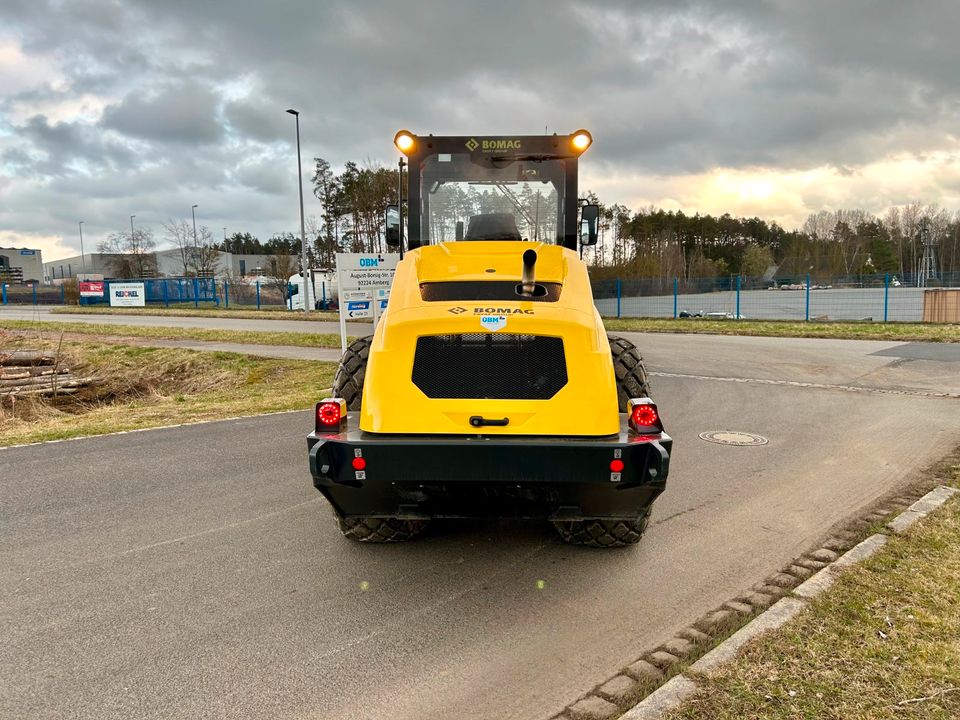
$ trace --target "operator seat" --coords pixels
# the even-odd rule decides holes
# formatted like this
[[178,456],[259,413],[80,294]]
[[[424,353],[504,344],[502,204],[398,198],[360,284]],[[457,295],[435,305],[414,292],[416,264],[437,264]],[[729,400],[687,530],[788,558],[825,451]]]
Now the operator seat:
[[521,235],[517,227],[514,215],[510,213],[490,213],[486,214],[474,215],[470,217],[468,227],[464,236],[464,240],[493,240],[516,241],[521,240]]

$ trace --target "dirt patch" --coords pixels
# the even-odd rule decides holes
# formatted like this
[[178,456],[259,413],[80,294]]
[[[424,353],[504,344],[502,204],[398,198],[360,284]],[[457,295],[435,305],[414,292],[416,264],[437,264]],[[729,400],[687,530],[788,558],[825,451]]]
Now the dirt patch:
[[[79,414],[107,405],[134,401],[159,400],[180,395],[196,394],[226,387],[247,378],[238,378],[235,371],[223,368],[200,353],[192,354],[166,352],[162,349],[114,344],[95,346],[88,342],[81,344],[65,339],[59,350],[58,365],[69,369],[77,376],[93,378],[92,382],[70,394],[57,394],[40,397],[4,397],[2,405],[5,416],[24,420],[33,420],[63,414]],[[6,337],[0,333],[0,347],[26,347],[28,342],[32,349],[56,351],[58,343]]]

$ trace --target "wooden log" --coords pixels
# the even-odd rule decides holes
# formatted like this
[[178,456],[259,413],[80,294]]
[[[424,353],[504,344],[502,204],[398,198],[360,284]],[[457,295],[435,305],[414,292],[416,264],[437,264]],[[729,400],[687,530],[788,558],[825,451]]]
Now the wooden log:
[[70,374],[69,368],[52,368],[48,366],[37,366],[35,367],[20,367],[4,369],[0,368],[0,380],[7,380],[23,378]]
[[16,395],[26,391],[38,389],[47,389],[51,392],[62,389],[71,388],[78,388],[88,386],[96,379],[91,377],[85,378],[76,378],[70,377],[64,379],[44,378],[32,379],[7,383],[0,382],[0,395]]
[[53,365],[56,361],[55,356],[49,353],[41,351],[25,350],[17,350],[13,351],[0,351],[0,366],[20,366]]
[[0,379],[0,387],[10,387],[34,385],[52,384],[70,381],[74,379],[72,375],[57,375],[59,376],[30,377],[19,379]]
[[[10,393],[0,392],[0,397],[17,397],[43,395],[53,395],[54,393],[53,388],[39,388],[37,389],[24,390],[14,393]],[[57,393],[59,395],[69,395],[77,392],[83,388],[76,387],[78,388],[58,388]]]

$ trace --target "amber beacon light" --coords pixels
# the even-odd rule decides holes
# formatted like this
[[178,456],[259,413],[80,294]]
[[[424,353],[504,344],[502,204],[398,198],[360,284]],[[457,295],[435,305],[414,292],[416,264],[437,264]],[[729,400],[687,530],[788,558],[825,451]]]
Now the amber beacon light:
[[405,130],[399,130],[395,136],[394,141],[396,147],[404,154],[409,154],[413,149],[416,143],[413,134]]
[[580,129],[571,136],[571,145],[576,152],[581,153],[587,150],[592,143],[592,136],[586,129]]

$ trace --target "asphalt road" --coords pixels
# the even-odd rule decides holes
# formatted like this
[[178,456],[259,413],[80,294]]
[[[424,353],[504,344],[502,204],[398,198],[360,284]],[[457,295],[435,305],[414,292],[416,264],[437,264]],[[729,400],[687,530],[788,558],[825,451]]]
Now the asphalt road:
[[[146,327],[171,327],[252,331],[315,333],[339,333],[339,322],[207,317],[187,317],[140,315],[51,313],[51,306],[9,306],[0,306],[0,319],[38,321],[42,322],[89,323],[112,325],[134,325]],[[372,323],[347,323],[347,334],[354,336],[372,334]]]
[[[320,718],[324,720],[546,718],[707,610],[737,594],[813,545],[828,529],[960,442],[960,400],[929,397],[922,393],[960,392],[960,356],[918,344],[655,335],[639,336],[654,376],[654,392],[676,444],[668,489],[655,505],[652,526],[639,546],[619,552],[565,547],[546,524],[492,521],[442,523],[422,541],[396,546],[362,546],[342,540],[307,474],[305,444],[309,413],[296,413],[0,450],[0,610],[5,636],[0,648],[0,716],[24,718]],[[718,428],[755,432],[770,438],[764,447],[725,447],[704,443],[697,434]]]

